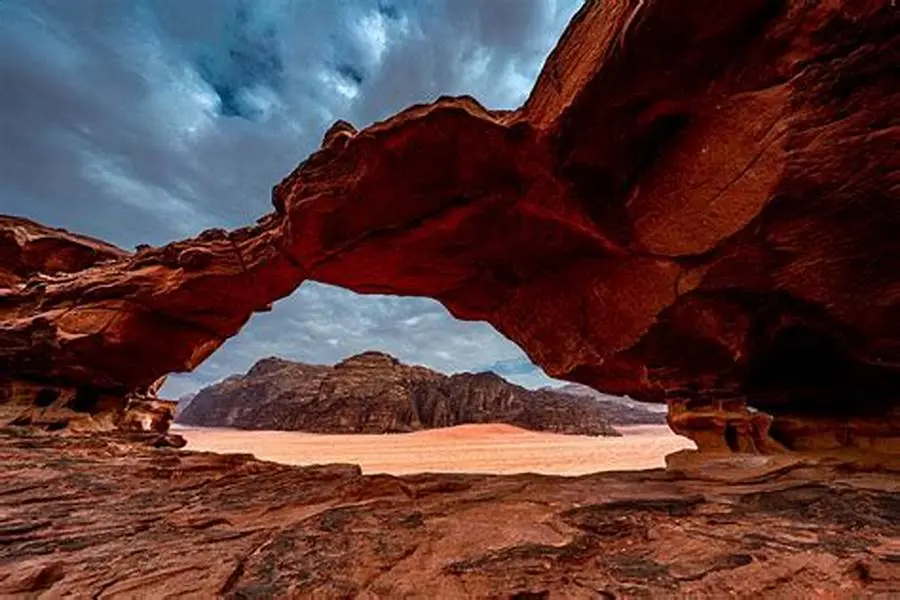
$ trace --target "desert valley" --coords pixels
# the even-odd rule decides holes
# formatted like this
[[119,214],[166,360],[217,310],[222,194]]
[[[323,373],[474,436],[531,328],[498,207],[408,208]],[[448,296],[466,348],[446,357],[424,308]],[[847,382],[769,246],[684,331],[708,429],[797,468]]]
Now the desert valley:
[[695,448],[691,441],[676,435],[665,425],[634,425],[617,428],[622,437],[594,437],[530,432],[511,425],[490,425],[465,425],[409,434],[367,435],[330,435],[272,431],[252,432],[229,429],[175,427],[171,430],[186,439],[185,449],[221,453],[251,453],[257,458],[285,464],[304,465],[347,463],[359,465],[363,473],[403,475],[427,472],[498,474],[534,473],[549,475],[583,475],[596,472],[665,468],[665,456],[680,450]]
[[530,391],[510,383],[492,373],[444,375],[423,367],[409,366],[382,352],[368,352],[347,358],[334,366],[308,365],[275,358],[259,360],[246,374],[231,376],[181,401],[172,432],[186,439],[186,450],[252,454],[260,459],[295,465],[346,463],[359,465],[363,473],[408,474],[431,472],[499,474],[538,473],[553,475],[580,475],[601,471],[662,468],[669,453],[695,447],[688,439],[674,434],[665,423],[665,414],[656,407],[600,394],[580,385]]
[[[0,598],[380,599],[891,598],[900,596],[900,91],[900,10],[887,0],[585,0],[565,15],[543,0],[430,3],[237,3],[226,27],[211,4],[87,6],[10,0],[0,4],[3,57],[3,151],[0,228]],[[471,95],[445,95],[450,81],[494,100],[519,85],[518,108],[492,108]],[[367,342],[372,331],[410,355],[445,359],[445,370],[398,358]],[[314,281],[321,301],[259,326]],[[435,336],[462,321],[485,325],[495,337]],[[337,288],[382,298],[371,314],[331,293]],[[289,115],[317,115],[316,149],[296,151],[312,129]],[[511,362],[491,353],[498,336],[525,358]],[[281,180],[247,182],[289,156]],[[537,43],[556,20],[561,34],[549,54]],[[272,184],[269,213],[247,199]],[[427,312],[406,310],[413,297],[434,299]],[[410,97],[399,92],[418,77],[426,82]],[[85,227],[116,244],[60,227]],[[395,69],[368,87],[381,65]]]

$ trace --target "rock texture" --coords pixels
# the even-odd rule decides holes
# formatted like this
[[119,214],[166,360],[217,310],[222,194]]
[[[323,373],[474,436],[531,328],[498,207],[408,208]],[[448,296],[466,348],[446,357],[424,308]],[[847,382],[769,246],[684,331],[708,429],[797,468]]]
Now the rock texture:
[[113,437],[16,437],[3,432],[0,436],[0,596],[7,598],[300,598],[583,599],[610,598],[890,598],[900,587],[900,490],[897,478],[876,470],[849,474],[826,464],[808,464],[782,456],[722,458],[718,466],[692,470],[688,461],[683,478],[660,471],[609,473],[580,477],[448,475],[364,476],[351,464],[298,468],[257,461],[246,455],[220,455],[151,449]]
[[129,432],[147,432],[166,433],[174,418],[176,406],[174,402],[159,399],[152,395],[131,393],[123,396],[109,394],[103,395],[90,395],[81,390],[44,384],[37,385],[13,380],[0,384],[0,423],[18,426],[28,426],[50,431],[65,430],[81,432],[118,430]]
[[[526,104],[514,111],[489,111],[472,98],[440,98],[358,131],[342,121],[327,132],[322,147],[273,189],[274,212],[244,229],[207,231],[195,238],[68,272],[50,264],[51,275],[9,277],[0,295],[0,372],[28,382],[63,382],[80,390],[122,393],[145,388],[169,372],[192,369],[257,312],[310,278],[362,291],[436,297],[458,318],[487,320],[519,345],[551,376],[587,384],[598,390],[676,406],[670,424],[686,436],[703,430],[703,449],[726,451],[845,447],[897,451],[900,431],[900,157],[899,86],[895,71],[900,59],[900,11],[884,0],[612,0],[585,2],[547,61]],[[14,255],[24,247],[20,237],[3,234]],[[28,261],[42,269],[53,261]]]
[[[68,340],[39,340],[33,350],[15,344],[28,343],[21,339],[7,337],[17,326],[15,322],[0,322],[0,356],[15,352],[26,364],[25,371],[31,375],[20,379],[21,369],[12,364],[0,370],[0,421],[21,426],[34,426],[49,430],[71,429],[76,431],[109,430],[166,432],[174,416],[174,405],[155,397],[165,379],[164,375],[147,385],[125,389],[107,389],[102,386],[85,385],[76,379],[55,377],[50,362],[53,357],[45,354],[45,344],[56,345]],[[44,226],[25,219],[0,216],[0,314],[15,292],[41,290],[57,276],[81,274],[95,266],[114,265],[130,255],[125,251],[96,239],[71,234],[63,230]],[[43,376],[36,376],[42,367],[46,370]]]
[[96,239],[71,234],[64,230],[47,227],[26,219],[10,217],[0,215],[0,287],[7,291],[27,282],[39,287],[44,276],[78,272],[98,264],[118,261],[127,257],[128,253],[116,247]]
[[310,365],[274,358],[260,360],[243,376],[236,375],[200,391],[178,417],[178,422],[187,425],[233,427],[245,429],[294,430],[321,433],[378,433],[403,432],[473,423],[505,423],[528,429],[582,435],[619,435],[607,420],[603,406],[591,399],[574,397],[544,390],[530,391],[510,383],[492,373],[445,375],[421,366],[409,366],[388,355],[378,352],[367,352],[346,359],[334,366]]
[[665,407],[647,403],[637,402],[628,398],[612,396],[597,391],[587,386],[578,384],[568,384],[558,388],[546,388],[553,391],[581,398],[588,398],[600,405],[604,414],[609,422],[615,426],[654,424],[667,424]]

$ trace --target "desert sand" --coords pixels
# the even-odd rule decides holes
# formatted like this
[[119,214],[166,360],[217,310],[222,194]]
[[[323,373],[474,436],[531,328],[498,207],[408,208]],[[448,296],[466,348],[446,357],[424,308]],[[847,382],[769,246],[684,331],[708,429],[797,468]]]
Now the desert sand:
[[563,435],[529,431],[506,425],[468,425],[403,434],[367,435],[329,435],[279,431],[249,431],[217,428],[173,427],[188,440],[187,450],[227,453],[251,453],[260,459],[295,465],[338,463],[359,464],[365,473],[386,473],[398,475],[426,472],[457,472],[495,474],[534,473],[561,475],[579,475],[601,471],[649,469],[663,467],[665,454],[695,446],[690,440],[676,435],[665,425],[643,425],[618,428],[624,437],[596,437]]

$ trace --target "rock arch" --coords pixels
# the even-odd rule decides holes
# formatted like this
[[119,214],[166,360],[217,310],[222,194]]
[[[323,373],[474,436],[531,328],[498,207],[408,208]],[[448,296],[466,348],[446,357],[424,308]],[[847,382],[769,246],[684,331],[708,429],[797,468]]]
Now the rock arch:
[[[422,295],[437,298],[458,318],[487,320],[518,344],[551,375],[647,400],[673,402],[669,420],[676,430],[696,438],[700,430],[707,449],[855,446],[895,449],[900,389],[900,167],[898,154],[900,90],[892,71],[900,60],[900,16],[883,0],[814,1],[804,0],[660,0],[641,4],[621,0],[585,3],[549,58],[527,102],[516,111],[489,111],[471,97],[447,98],[409,109],[360,131],[341,121],[326,134],[323,146],[273,189],[274,212],[242,230],[208,231],[193,239],[128,254],[98,242],[12,218],[0,221],[0,363],[8,399],[50,383],[76,390],[88,388],[113,396],[144,391],[169,372],[191,369],[243,326],[250,317],[310,278],[364,292]],[[840,366],[842,377],[806,377],[799,387],[769,360],[783,355],[789,330],[828,342],[828,364]]]

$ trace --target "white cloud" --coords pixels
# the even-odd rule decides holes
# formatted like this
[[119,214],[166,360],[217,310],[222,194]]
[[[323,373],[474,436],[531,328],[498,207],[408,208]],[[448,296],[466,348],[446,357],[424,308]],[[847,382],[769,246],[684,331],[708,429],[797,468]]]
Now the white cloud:
[[385,351],[410,364],[420,364],[447,373],[488,370],[493,367],[507,379],[528,387],[538,387],[554,383],[536,367],[526,368],[530,363],[520,348],[499,334],[488,323],[460,321],[454,318],[436,301],[424,298],[369,295],[359,295],[340,288],[307,281],[292,295],[276,304],[271,312],[255,315],[250,325],[229,341],[192,374],[172,376],[165,389],[169,395],[176,397],[235,372],[244,372],[258,359],[272,355],[309,363],[332,364],[350,355],[369,350]]

